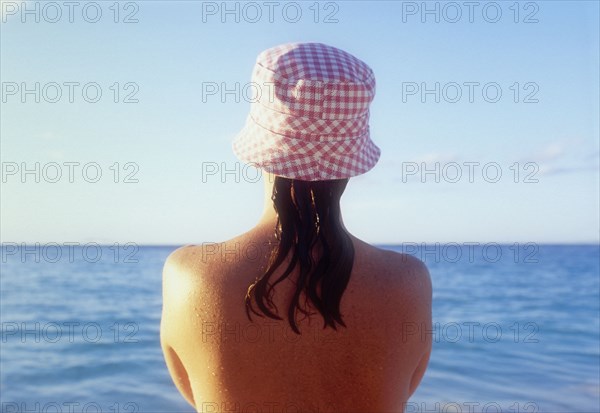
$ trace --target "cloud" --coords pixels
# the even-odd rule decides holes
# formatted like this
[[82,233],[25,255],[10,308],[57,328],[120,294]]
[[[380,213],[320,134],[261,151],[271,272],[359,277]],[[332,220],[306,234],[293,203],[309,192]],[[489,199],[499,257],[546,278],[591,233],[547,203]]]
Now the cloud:
[[[471,173],[470,166],[473,166],[475,174],[481,174],[482,165],[497,163],[504,170],[508,171],[517,162],[525,173],[532,172],[535,166],[535,176],[543,176],[582,173],[588,174],[598,172],[599,167],[600,152],[590,139],[577,138],[561,139],[542,143],[527,154],[523,152],[521,156],[517,155],[511,158],[483,154],[467,156],[451,151],[429,152],[414,156],[408,156],[402,159],[386,159],[382,169],[390,176],[393,181],[399,181],[403,183],[422,182],[426,177],[428,181],[436,181],[436,176],[440,175],[440,182],[445,180],[441,179],[447,175],[452,182],[458,170],[463,176],[467,176]],[[460,182],[468,180],[465,178]]]
[[598,167],[591,165],[584,165],[577,167],[563,167],[553,166],[543,165],[545,166],[540,166],[539,175],[543,176],[556,175],[560,175],[573,173],[580,172],[587,172],[598,171]]
[[558,159],[567,153],[567,145],[564,143],[558,142],[554,142],[547,145],[535,154],[534,158],[539,161],[550,161]]
[[580,138],[549,142],[534,152],[527,158],[523,158],[520,162],[534,162],[539,166],[539,175],[555,175],[568,174],[578,172],[589,172],[598,171],[598,162],[600,152],[596,148],[591,150],[588,143]]

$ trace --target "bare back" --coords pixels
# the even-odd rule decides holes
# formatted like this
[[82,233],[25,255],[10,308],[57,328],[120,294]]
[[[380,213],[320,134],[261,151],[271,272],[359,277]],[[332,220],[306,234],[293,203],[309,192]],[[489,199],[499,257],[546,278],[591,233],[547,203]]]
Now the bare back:
[[200,412],[252,411],[351,412],[398,412],[420,382],[428,362],[431,346],[431,287],[428,270],[418,259],[409,256],[375,248],[353,237],[355,259],[350,281],[341,302],[341,312],[347,327],[323,329],[323,320],[318,312],[310,317],[296,319],[303,334],[297,335],[291,329],[286,318],[289,299],[294,288],[293,280],[287,280],[276,286],[274,300],[283,321],[253,316],[253,322],[247,319],[244,302],[248,287],[266,268],[270,252],[268,231],[256,229],[225,243],[180,248],[169,257],[164,270],[164,303],[161,327],[161,341],[171,375],[182,394]]

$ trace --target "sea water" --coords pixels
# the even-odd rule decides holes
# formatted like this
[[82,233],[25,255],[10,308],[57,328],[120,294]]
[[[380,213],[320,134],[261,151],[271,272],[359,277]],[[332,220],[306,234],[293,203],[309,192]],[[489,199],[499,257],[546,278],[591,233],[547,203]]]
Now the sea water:
[[[433,328],[429,331],[407,329],[406,334],[431,334],[433,350],[429,366],[421,385],[406,407],[406,412],[600,412],[600,310],[599,269],[600,251],[597,245],[408,244],[381,247],[415,255],[427,263],[433,283]],[[48,412],[193,412],[172,383],[160,349],[159,328],[161,308],[161,272],[164,261],[176,247],[144,247],[133,245],[98,246],[92,243],[88,245],[4,245],[2,249],[0,306],[2,329],[0,345],[0,400],[3,412],[43,411]]]

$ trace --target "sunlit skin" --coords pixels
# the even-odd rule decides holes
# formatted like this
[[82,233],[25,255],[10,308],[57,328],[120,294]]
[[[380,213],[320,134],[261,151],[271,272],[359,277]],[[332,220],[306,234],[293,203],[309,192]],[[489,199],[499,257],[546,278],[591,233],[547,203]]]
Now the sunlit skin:
[[200,412],[250,411],[355,412],[399,412],[420,383],[427,365],[431,349],[431,282],[426,266],[414,257],[376,248],[352,236],[355,249],[355,260],[350,281],[341,302],[341,311],[347,328],[323,329],[323,322],[318,312],[309,317],[297,316],[301,335],[293,333],[285,317],[289,298],[294,289],[293,280],[288,279],[276,287],[274,301],[283,320],[255,317],[252,322],[247,319],[244,302],[248,287],[267,267],[277,217],[271,200],[273,176],[265,173],[264,211],[257,225],[246,233],[220,244],[182,247],[171,254],[163,268],[163,309],[161,325],[161,344],[170,374],[183,397]]

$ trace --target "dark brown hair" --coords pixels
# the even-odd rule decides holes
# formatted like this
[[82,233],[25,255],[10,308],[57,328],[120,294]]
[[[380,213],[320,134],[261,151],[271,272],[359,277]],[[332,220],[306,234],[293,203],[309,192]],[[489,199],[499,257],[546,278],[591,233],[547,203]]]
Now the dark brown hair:
[[[295,282],[296,288],[287,311],[287,317],[292,330],[300,335],[296,322],[296,311],[308,316],[312,314],[308,309],[308,305],[315,307],[324,319],[324,328],[330,325],[335,331],[337,324],[345,327],[340,310],[341,298],[348,284],[354,260],[354,248],[351,238],[342,225],[340,214],[340,199],[349,179],[320,181],[304,181],[289,179],[277,176],[274,182],[272,200],[278,217],[275,232],[277,242],[266,270],[257,280],[250,285],[245,300],[247,317],[251,320],[251,312],[261,317],[265,316],[281,320],[273,300],[274,286],[290,276],[295,268],[299,269]],[[282,275],[271,283],[271,277],[289,255],[290,261]],[[300,298],[303,291],[305,295],[304,307],[300,305]],[[253,301],[255,302],[259,312],[254,308]]]

